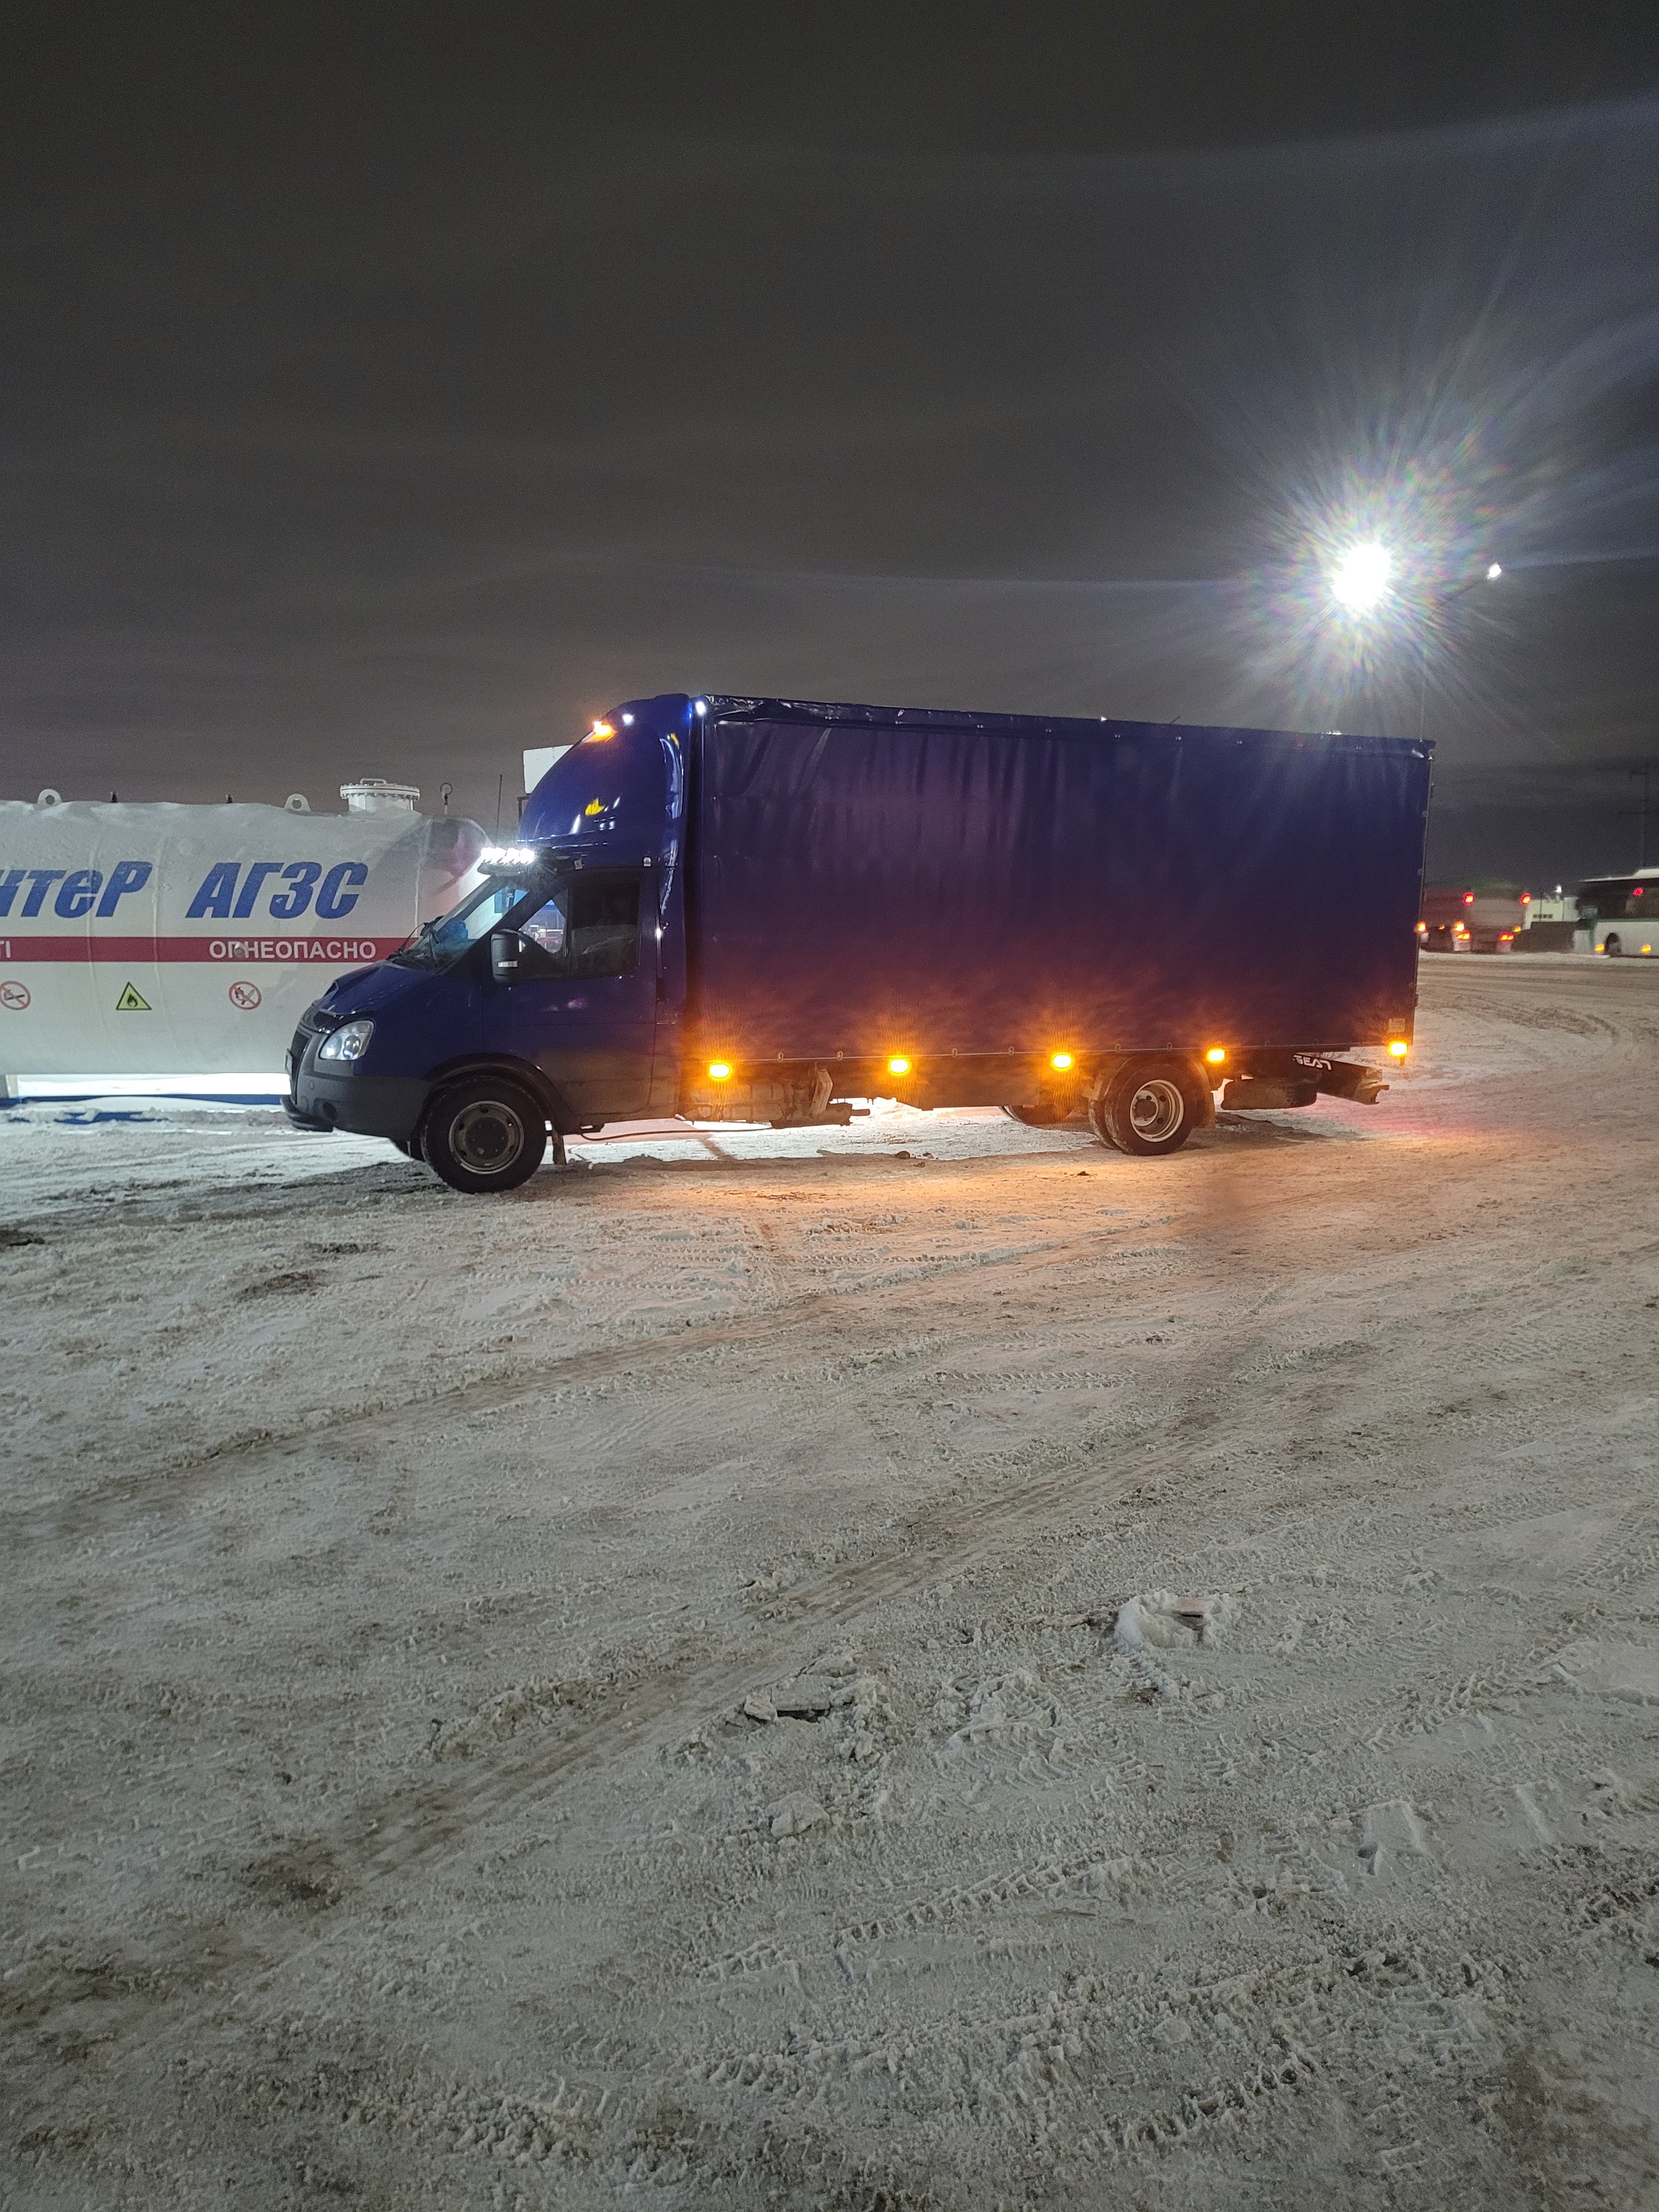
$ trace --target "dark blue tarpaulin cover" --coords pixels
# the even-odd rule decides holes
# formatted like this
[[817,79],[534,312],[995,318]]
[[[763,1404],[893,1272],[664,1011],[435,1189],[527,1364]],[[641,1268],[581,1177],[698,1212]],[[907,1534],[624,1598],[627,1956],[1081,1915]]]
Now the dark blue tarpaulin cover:
[[1426,744],[1402,740],[710,697],[688,720],[692,767],[687,863],[690,1033],[705,1046],[746,1056],[1022,1052],[1247,1044],[1304,1048],[1381,1042],[1414,1008],[1417,921],[1431,762]]

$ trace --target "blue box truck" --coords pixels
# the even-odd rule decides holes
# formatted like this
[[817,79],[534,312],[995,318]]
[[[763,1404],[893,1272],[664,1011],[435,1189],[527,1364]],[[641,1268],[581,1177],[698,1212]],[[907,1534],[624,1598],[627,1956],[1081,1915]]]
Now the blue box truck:
[[1412,1038],[1431,748],[1412,740],[672,694],[618,706],[562,757],[529,796],[514,843],[486,853],[480,886],[386,961],[340,978],[304,1015],[291,1047],[289,1114],[304,1126],[383,1135],[465,1192],[519,1185],[568,1136],[661,1115],[796,1127],[844,1125],[860,1098],[895,1096],[916,1106],[996,1105],[1039,1124],[1085,1112],[1100,1139],[1133,1155],[1170,1153],[1224,1108],[1310,1106],[1322,1092],[1373,1102]]

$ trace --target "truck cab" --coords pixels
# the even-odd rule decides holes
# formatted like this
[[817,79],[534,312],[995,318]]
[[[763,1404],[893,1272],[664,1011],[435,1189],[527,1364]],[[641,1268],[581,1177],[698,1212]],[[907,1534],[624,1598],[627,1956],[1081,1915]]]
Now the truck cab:
[[343,977],[303,1015],[290,1052],[290,1117],[307,1126],[384,1136],[464,1191],[508,1189],[533,1174],[552,1142],[608,1121],[674,1111],[678,1085],[677,1029],[685,999],[682,851],[685,793],[684,747],[692,702],[678,695],[616,710],[561,757],[531,796],[514,842],[484,849],[475,888],[383,963]]

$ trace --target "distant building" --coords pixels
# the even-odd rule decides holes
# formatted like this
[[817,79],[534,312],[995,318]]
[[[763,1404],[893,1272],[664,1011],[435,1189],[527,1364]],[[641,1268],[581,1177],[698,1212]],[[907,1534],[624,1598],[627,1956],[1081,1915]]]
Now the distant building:
[[1565,893],[1559,884],[1552,893],[1535,893],[1532,895],[1526,927],[1529,929],[1543,924],[1556,924],[1576,921],[1577,912],[1576,897]]

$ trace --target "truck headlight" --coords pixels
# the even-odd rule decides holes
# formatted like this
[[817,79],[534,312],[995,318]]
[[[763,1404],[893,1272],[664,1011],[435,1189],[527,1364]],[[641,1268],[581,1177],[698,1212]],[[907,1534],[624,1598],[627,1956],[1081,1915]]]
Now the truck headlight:
[[331,1032],[318,1047],[318,1060],[350,1063],[358,1060],[367,1049],[374,1031],[374,1021],[366,1018],[349,1021]]

